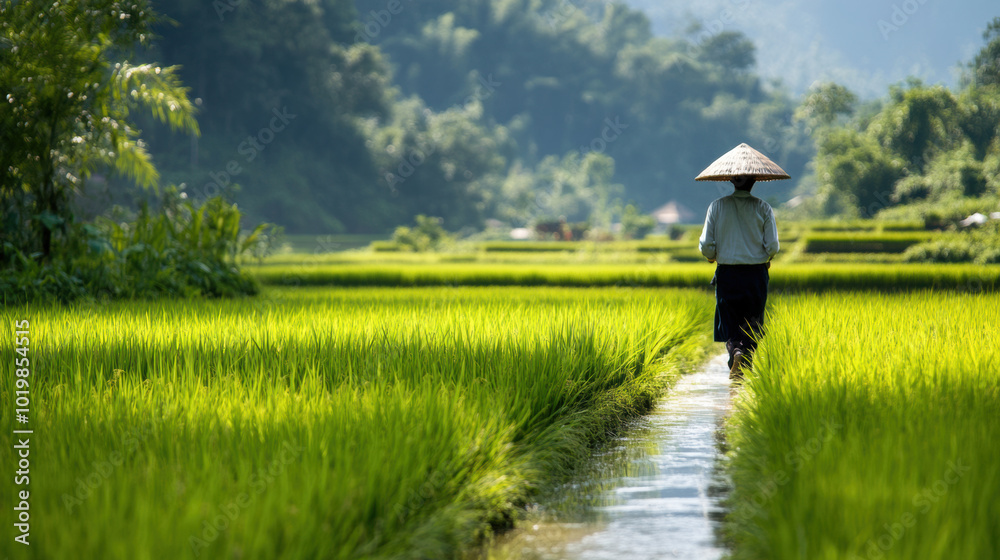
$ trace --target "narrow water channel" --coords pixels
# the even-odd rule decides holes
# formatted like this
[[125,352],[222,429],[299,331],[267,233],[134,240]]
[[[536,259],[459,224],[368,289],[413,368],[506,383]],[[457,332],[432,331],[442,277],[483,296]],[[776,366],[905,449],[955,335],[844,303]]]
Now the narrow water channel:
[[726,483],[719,471],[721,426],[730,406],[731,386],[723,355],[712,360],[701,370],[681,377],[658,405],[594,458],[592,466],[576,480],[541,501],[535,514],[538,522],[530,523],[505,545],[502,557],[561,560],[642,559],[720,559],[725,551],[717,539],[717,524],[723,513],[720,502]]

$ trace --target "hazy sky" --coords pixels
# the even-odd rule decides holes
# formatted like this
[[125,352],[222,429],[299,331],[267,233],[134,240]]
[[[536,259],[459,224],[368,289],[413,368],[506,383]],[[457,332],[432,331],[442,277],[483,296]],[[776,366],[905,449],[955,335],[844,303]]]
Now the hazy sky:
[[756,42],[758,71],[766,78],[779,77],[795,93],[801,93],[817,80],[834,80],[847,86],[864,98],[886,95],[888,85],[914,75],[929,83],[943,83],[952,87],[957,81],[959,63],[969,60],[983,45],[982,34],[988,22],[1000,15],[1000,0],[697,0],[623,0],[628,4],[645,11],[652,21],[654,32],[663,35],[681,34],[693,20],[701,20],[711,30],[739,30]]

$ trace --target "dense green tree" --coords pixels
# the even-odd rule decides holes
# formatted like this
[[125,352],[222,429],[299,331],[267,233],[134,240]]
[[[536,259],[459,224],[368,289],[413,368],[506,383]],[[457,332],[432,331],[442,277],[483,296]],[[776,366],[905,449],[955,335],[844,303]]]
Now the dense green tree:
[[181,75],[201,104],[203,138],[196,145],[164,132],[153,139],[152,149],[163,161],[169,178],[183,184],[196,197],[224,191],[237,199],[252,216],[282,223],[292,232],[385,230],[393,225],[383,218],[388,208],[376,183],[376,170],[357,119],[364,117],[386,118],[391,106],[390,78],[378,50],[364,43],[353,44],[357,17],[352,3],[343,0],[307,1],[247,0],[237,3],[214,3],[195,0],[155,3],[174,23],[159,26],[158,56],[181,66]]
[[[606,7],[599,26],[600,42],[606,53],[614,53],[630,45],[640,45],[649,42],[652,38],[649,19],[643,13],[630,9],[623,4],[615,3],[610,3]],[[585,33],[593,28],[584,20],[581,25]]]
[[[995,207],[1000,189],[996,178],[1000,161],[1000,88],[982,79],[986,72],[971,80],[957,93],[940,86],[926,86],[913,78],[904,85],[891,87],[886,102],[871,105],[852,119],[838,121],[838,114],[854,103],[838,86],[823,86],[808,95],[797,111],[799,118],[819,124],[813,133],[818,143],[816,166],[816,197],[810,208],[821,213],[839,213],[869,217],[899,205],[884,214],[896,217],[922,216],[930,223],[940,222],[929,215],[958,215],[978,206],[982,212]],[[988,70],[989,53],[1000,43],[1000,18],[991,23],[985,36],[988,43],[971,64],[973,68]]]
[[621,216],[622,234],[628,239],[642,239],[656,227],[657,223],[656,219],[652,216],[639,213],[634,205],[630,204],[625,206]]
[[1000,86],[1000,16],[990,22],[983,34],[986,44],[975,57],[970,65],[974,83],[984,86]]
[[529,225],[536,222],[562,219],[572,223],[594,219],[592,225],[605,228],[609,226],[623,189],[620,184],[613,183],[614,161],[607,155],[591,152],[582,157],[576,153],[570,153],[561,158],[550,156],[544,158],[532,172],[516,164],[502,184],[502,195],[497,210],[497,216],[517,226]]
[[983,159],[983,172],[986,179],[987,187],[987,194],[1000,198],[1000,136],[992,142]]
[[[284,224],[290,232],[387,231],[418,214],[440,216],[451,231],[480,224],[487,217],[509,216],[518,202],[504,199],[521,177],[543,190],[556,167],[579,166],[571,173],[579,181],[583,172],[602,175],[567,199],[599,223],[608,222],[613,199],[625,195],[647,209],[672,198],[696,207],[717,196],[715,189],[700,188],[689,180],[715,155],[744,140],[759,146],[797,176],[811,153],[792,117],[793,104],[780,89],[764,87],[753,73],[753,48],[743,35],[728,32],[673,39],[653,38],[646,16],[621,4],[592,0],[471,0],[459,3],[436,0],[248,0],[224,2],[146,0],[167,17],[139,34],[160,39],[137,56],[164,61],[190,87],[199,113],[200,136],[133,113],[131,131],[142,129],[148,152],[166,180],[178,184],[196,201],[221,193],[239,203],[245,215]],[[128,190],[130,179],[109,181],[111,193]],[[789,187],[776,184],[770,193],[780,196]],[[621,184],[622,192],[600,189]]]
[[848,129],[834,130],[823,137],[816,165],[820,191],[825,198],[846,197],[851,207],[843,209],[869,219],[892,204],[893,188],[896,181],[903,176],[903,161],[889,153],[874,139],[865,134]]
[[513,146],[504,127],[486,125],[481,122],[482,107],[478,100],[473,99],[467,104],[437,114],[426,108],[418,98],[413,98],[395,105],[392,122],[383,125],[370,120],[368,132],[374,159],[379,169],[378,187],[398,203],[395,217],[398,223],[409,220],[413,215],[402,215],[408,212],[443,217],[445,229],[456,230],[466,226],[478,226],[494,202],[493,198],[507,164],[507,155],[513,155]]
[[986,192],[987,183],[982,160],[976,158],[975,149],[969,141],[960,147],[941,154],[931,161],[923,175],[910,175],[897,183],[893,197],[895,201],[908,202],[929,198],[934,200],[951,199],[980,196]]
[[980,160],[984,158],[988,149],[1000,135],[1000,93],[997,88],[981,87],[972,86],[960,93],[958,100],[958,121],[964,136],[972,143],[975,157]]
[[724,31],[706,38],[697,48],[698,58],[710,64],[716,65],[727,71],[749,71],[755,63],[755,46],[746,36],[739,32],[731,31]]
[[0,251],[4,261],[11,253],[6,243],[25,253],[39,251],[47,257],[53,251],[53,237],[72,221],[71,196],[84,189],[91,175],[109,168],[146,187],[155,185],[159,177],[141,138],[134,113],[144,111],[172,128],[198,134],[193,107],[173,68],[127,61],[135,45],[148,42],[155,16],[148,1],[78,0],[22,1],[0,3],[0,90],[6,93],[0,116],[0,196],[4,213],[2,226],[5,244]]
[[[523,172],[553,155],[560,160],[571,150],[584,155],[592,150],[610,156],[617,162],[615,181],[624,185],[628,196],[648,209],[674,198],[694,207],[706,203],[719,194],[713,189],[697,188],[690,179],[716,155],[743,141],[762,147],[798,176],[811,154],[811,144],[798,132],[792,118],[793,104],[779,89],[767,90],[753,72],[753,44],[737,32],[703,33],[687,38],[654,38],[647,17],[618,3],[570,2],[563,0],[472,0],[460,3],[435,2],[401,3],[398,13],[387,16],[387,3],[376,0],[356,0],[362,23],[379,32],[364,35],[387,53],[402,91],[421,97],[432,110],[445,110],[473,92],[475,85],[460,79],[473,72],[491,77],[497,91],[483,104],[486,118],[506,126],[517,143]],[[434,45],[461,44],[461,56],[441,53]],[[771,192],[778,196],[790,186],[776,184]]]
[[853,113],[857,98],[855,94],[843,86],[832,82],[827,82],[815,86],[808,92],[795,112],[796,118],[806,121],[814,129],[831,125],[841,116],[848,116]]
[[896,87],[890,91],[891,101],[867,127],[870,132],[883,147],[902,157],[918,173],[922,172],[929,161],[939,153],[958,145],[961,133],[958,121],[957,100],[952,92],[941,86],[925,87],[916,82],[906,89]]

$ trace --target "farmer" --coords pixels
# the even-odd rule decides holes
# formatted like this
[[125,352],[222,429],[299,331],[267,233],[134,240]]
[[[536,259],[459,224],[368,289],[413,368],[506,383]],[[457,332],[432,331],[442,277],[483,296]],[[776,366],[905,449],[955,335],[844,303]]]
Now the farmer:
[[726,343],[731,378],[740,378],[749,366],[756,347],[755,336],[762,331],[769,278],[770,261],[780,249],[773,210],[769,204],[751,194],[755,181],[790,178],[785,172],[764,155],[744,143],[714,162],[696,180],[730,180],[735,188],[733,194],[714,200],[709,207],[699,245],[702,254],[717,266],[713,283],[716,287],[717,302],[714,331],[715,341]]

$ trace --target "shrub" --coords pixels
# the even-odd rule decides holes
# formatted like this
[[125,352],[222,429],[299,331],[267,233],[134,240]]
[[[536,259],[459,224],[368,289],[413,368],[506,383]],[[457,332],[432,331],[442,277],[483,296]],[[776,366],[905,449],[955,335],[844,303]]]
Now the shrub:
[[947,198],[940,200],[919,202],[887,209],[879,213],[878,220],[889,221],[923,221],[928,229],[945,229],[976,212],[987,214],[1000,210],[1000,196],[993,194],[988,194],[980,197],[964,198]]
[[903,257],[905,262],[927,262],[948,263],[971,262],[974,257],[970,244],[966,241],[958,239],[949,239],[947,240],[937,240],[913,246],[906,250]]
[[182,198],[172,187],[164,194],[159,212],[153,212],[145,202],[135,214],[119,207],[92,223],[75,223],[67,225],[64,243],[46,260],[38,252],[26,255],[10,243],[5,243],[4,251],[14,256],[6,269],[0,272],[0,284],[6,304],[34,301],[58,301],[63,303],[85,297],[105,299],[162,297],[230,297],[255,294],[258,290],[257,282],[238,268],[238,259],[246,254],[260,256],[262,237],[268,225],[262,224],[245,236],[240,229],[241,215],[235,204],[229,204],[219,197],[209,199],[200,206]]
[[643,239],[653,230],[656,225],[656,219],[651,216],[640,214],[634,205],[629,204],[625,208],[622,215],[622,232],[625,237],[629,239]]
[[[437,250],[443,244],[452,240],[448,234],[441,225],[443,221],[441,218],[418,215],[415,219],[417,225],[412,228],[405,226],[398,226],[393,234],[392,241],[399,250],[420,252]],[[384,244],[377,247],[372,246],[374,250],[389,250]]]
[[979,227],[964,231],[951,233],[940,239],[924,243],[912,247],[903,254],[904,261],[911,262],[939,262],[943,263],[970,262],[981,264],[993,264],[1000,263],[1000,223],[993,221]]

